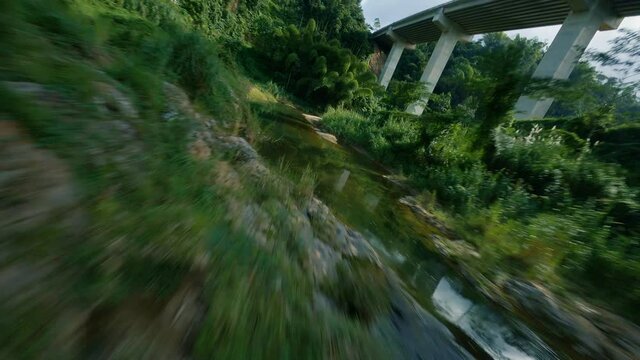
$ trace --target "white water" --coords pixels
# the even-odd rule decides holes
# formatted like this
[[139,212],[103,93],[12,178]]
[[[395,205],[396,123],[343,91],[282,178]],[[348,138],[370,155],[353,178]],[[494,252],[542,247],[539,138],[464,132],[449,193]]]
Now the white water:
[[532,332],[523,325],[512,321],[508,322],[485,305],[475,304],[470,300],[461,295],[454,287],[447,278],[443,277],[438,284],[432,296],[432,300],[438,312],[449,321],[457,326],[476,342],[489,354],[495,359],[506,360],[539,360],[557,359],[556,355]]

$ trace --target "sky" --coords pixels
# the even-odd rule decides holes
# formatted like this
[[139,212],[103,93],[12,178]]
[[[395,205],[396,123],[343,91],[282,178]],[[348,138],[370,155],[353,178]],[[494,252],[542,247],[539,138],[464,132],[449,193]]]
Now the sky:
[[[388,25],[393,22],[420,11],[448,2],[450,0],[363,0],[362,5],[368,24],[374,24],[374,19],[379,18],[382,26]],[[536,38],[549,44],[553,40],[560,27],[559,25],[513,31],[506,33],[512,36],[519,34],[528,38]],[[604,51],[610,48],[608,42],[616,37],[617,31],[599,31],[589,45],[589,49]],[[625,18],[619,28],[640,29],[640,16]]]

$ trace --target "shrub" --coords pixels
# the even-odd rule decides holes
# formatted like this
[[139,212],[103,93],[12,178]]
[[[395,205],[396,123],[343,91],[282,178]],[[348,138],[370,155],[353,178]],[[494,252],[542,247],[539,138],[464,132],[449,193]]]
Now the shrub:
[[194,97],[205,95],[214,90],[214,82],[221,67],[217,59],[216,53],[212,45],[201,36],[195,33],[186,33],[179,36],[175,41],[169,64],[170,68],[178,75],[180,85],[189,92],[190,95]]
[[330,132],[341,138],[360,145],[368,145],[370,140],[371,135],[370,133],[372,124],[370,124],[368,120],[358,113],[340,108],[331,108],[323,115],[322,125]]
[[390,82],[387,91],[382,99],[382,102],[388,110],[389,109],[404,111],[408,105],[420,100],[426,93],[426,88],[423,82],[409,81],[400,81],[394,80]]
[[299,96],[317,105],[324,106],[351,105],[356,99],[361,104],[364,98],[372,97],[379,87],[375,76],[369,69],[367,64],[359,59],[347,49],[343,48],[337,40],[328,41],[318,34],[316,23],[312,18],[304,28],[300,29],[293,25],[277,28],[260,41],[261,45],[260,51],[265,55],[268,70],[275,73],[275,78],[287,88]]

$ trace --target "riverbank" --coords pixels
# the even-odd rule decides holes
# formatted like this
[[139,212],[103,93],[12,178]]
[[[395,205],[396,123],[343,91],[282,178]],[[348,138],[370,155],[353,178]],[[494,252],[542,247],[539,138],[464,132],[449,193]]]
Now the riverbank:
[[498,305],[515,314],[542,334],[553,334],[545,340],[557,347],[569,346],[573,358],[606,359],[632,359],[640,350],[640,328],[631,322],[604,309],[591,305],[571,293],[555,294],[543,285],[503,274],[497,278],[488,278],[478,271],[474,263],[483,259],[471,243],[463,240],[451,229],[435,216],[420,206],[414,198],[407,197],[399,200],[426,222],[439,229],[443,236],[434,236],[427,240],[443,256],[475,287],[489,299]]
[[[444,212],[440,211],[436,214],[422,206],[417,197],[406,196],[398,200],[424,222],[439,232],[424,238],[424,245],[448,259],[449,264],[488,299],[497,305],[516,315],[539,332],[547,342],[555,348],[562,348],[573,358],[598,359],[602,358],[615,359],[632,359],[640,350],[640,329],[635,324],[600,307],[595,306],[567,291],[555,292],[541,284],[520,278],[504,271],[495,271],[489,274],[483,273],[483,258],[474,242],[466,240],[463,233],[459,233]],[[329,131],[330,127],[322,126],[321,120],[313,123],[325,131]],[[408,193],[418,193],[414,189]]]

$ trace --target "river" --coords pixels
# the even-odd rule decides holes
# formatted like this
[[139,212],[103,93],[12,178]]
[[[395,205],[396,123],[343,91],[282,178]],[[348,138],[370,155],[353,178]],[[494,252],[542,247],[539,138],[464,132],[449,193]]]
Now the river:
[[338,145],[324,139],[296,112],[269,111],[260,113],[259,126],[260,131],[256,146],[260,154],[271,166],[278,167],[294,181],[310,171],[316,178],[315,194],[329,206],[339,219],[364,235],[410,288],[410,292],[423,307],[451,330],[459,344],[477,358],[511,359],[516,360],[565,358],[552,349],[524,324],[502,309],[490,303],[449,266],[442,257],[428,246],[429,238],[436,230],[419,220],[412,211],[397,201],[408,192],[384,178],[385,170],[362,154],[350,148]]

